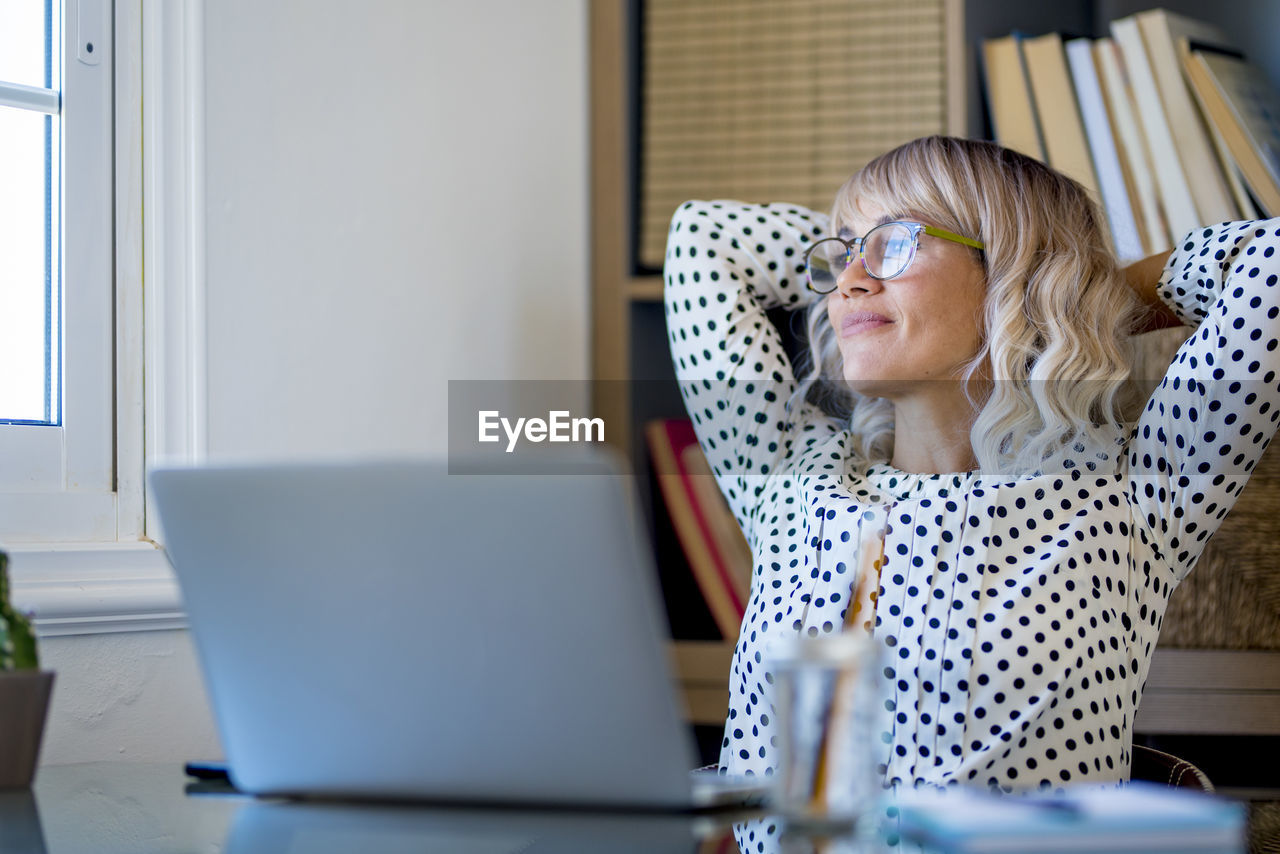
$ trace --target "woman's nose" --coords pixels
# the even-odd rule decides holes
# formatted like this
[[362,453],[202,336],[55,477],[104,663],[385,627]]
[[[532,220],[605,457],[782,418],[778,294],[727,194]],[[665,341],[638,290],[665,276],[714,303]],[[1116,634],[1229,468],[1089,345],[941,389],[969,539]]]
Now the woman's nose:
[[882,281],[869,275],[861,258],[856,258],[837,278],[837,289],[844,296],[848,297],[858,293],[866,294],[877,293],[884,287]]

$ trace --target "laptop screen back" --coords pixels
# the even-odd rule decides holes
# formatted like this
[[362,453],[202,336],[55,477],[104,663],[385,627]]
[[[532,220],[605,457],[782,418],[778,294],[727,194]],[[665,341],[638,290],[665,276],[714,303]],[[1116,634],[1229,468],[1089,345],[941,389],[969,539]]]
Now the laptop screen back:
[[602,457],[567,474],[524,473],[449,475],[443,461],[159,470],[151,481],[235,783],[247,791],[324,796],[669,805],[687,804],[693,753],[665,663],[665,632],[654,575],[636,532],[628,478]]

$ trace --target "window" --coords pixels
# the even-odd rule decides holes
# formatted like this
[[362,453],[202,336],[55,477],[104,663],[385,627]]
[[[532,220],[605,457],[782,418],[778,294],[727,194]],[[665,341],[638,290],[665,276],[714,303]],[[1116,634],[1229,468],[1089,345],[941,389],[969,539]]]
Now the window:
[[113,216],[111,3],[75,1],[76,16],[65,16],[59,0],[0,0],[0,170],[6,191],[0,205],[0,301],[0,338],[5,341],[6,382],[0,388],[0,542],[116,540],[113,431]]
[[60,313],[61,277],[59,272],[60,178],[60,101],[61,45],[52,35],[60,30],[60,10],[51,3],[16,3],[11,0],[0,8],[4,26],[0,30],[0,186],[7,188],[0,202],[0,257],[5,258],[3,310],[0,314],[0,363],[8,367],[0,376],[0,423],[61,424],[61,332]]
[[[174,628],[184,625],[177,589],[144,510],[144,460],[198,460],[203,439],[202,235],[199,220],[202,180],[202,0],[0,0],[0,110],[50,130],[28,146],[21,175],[40,184],[8,212],[6,170],[18,137],[0,123],[0,229],[8,216],[28,229],[20,244],[39,246],[34,285],[26,285],[35,339],[25,344],[35,380],[22,392],[0,391],[0,541],[12,557],[15,601],[36,613],[38,630],[45,635]],[[33,279],[0,250],[0,317],[18,306],[18,281]],[[0,338],[10,334],[0,319]]]

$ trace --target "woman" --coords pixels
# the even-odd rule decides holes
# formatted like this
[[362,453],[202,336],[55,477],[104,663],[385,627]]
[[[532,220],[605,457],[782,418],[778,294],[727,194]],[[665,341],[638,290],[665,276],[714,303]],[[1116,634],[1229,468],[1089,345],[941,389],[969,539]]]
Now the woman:
[[[877,595],[863,603],[890,658],[881,687],[895,717],[883,760],[886,783],[975,783],[1009,790],[1128,779],[1135,714],[1166,603],[1241,490],[1280,418],[1277,275],[1280,222],[1223,224],[1190,234],[1171,255],[1130,267],[1132,289],[1117,268],[1097,210],[1077,184],[1032,159],[989,143],[933,137],[911,142],[869,163],[840,190],[830,219],[795,206],[690,202],[673,219],[666,259],[666,309],[677,376],[703,448],[755,555],[753,586],[732,666],[730,703],[720,763],[727,773],[770,774],[777,744],[767,663],[771,645],[784,638],[840,631],[866,548],[883,549]],[[1129,374],[1128,337],[1134,330],[1178,323],[1197,326],[1135,423],[1121,423],[1120,394]],[[813,371],[798,382],[766,309],[808,310]]]

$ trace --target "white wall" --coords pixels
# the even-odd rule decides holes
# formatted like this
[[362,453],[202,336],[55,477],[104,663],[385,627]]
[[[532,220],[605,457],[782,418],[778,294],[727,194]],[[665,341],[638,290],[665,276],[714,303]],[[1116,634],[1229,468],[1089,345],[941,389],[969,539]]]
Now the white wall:
[[[205,0],[209,454],[212,459],[444,453],[448,379],[586,379],[588,354],[586,0]],[[184,631],[45,639],[44,662],[60,672],[41,761],[57,763],[113,758],[172,761],[215,754],[217,744],[190,642]]]
[[587,378],[587,95],[585,3],[581,0],[377,0],[283,0],[209,0],[206,10],[209,384],[210,458],[439,452],[445,448],[448,379]]
[[187,631],[157,631],[45,638],[40,641],[41,665],[56,672],[51,706],[41,756],[42,764],[116,760],[143,761],[147,760],[170,761],[221,757],[221,749]]

